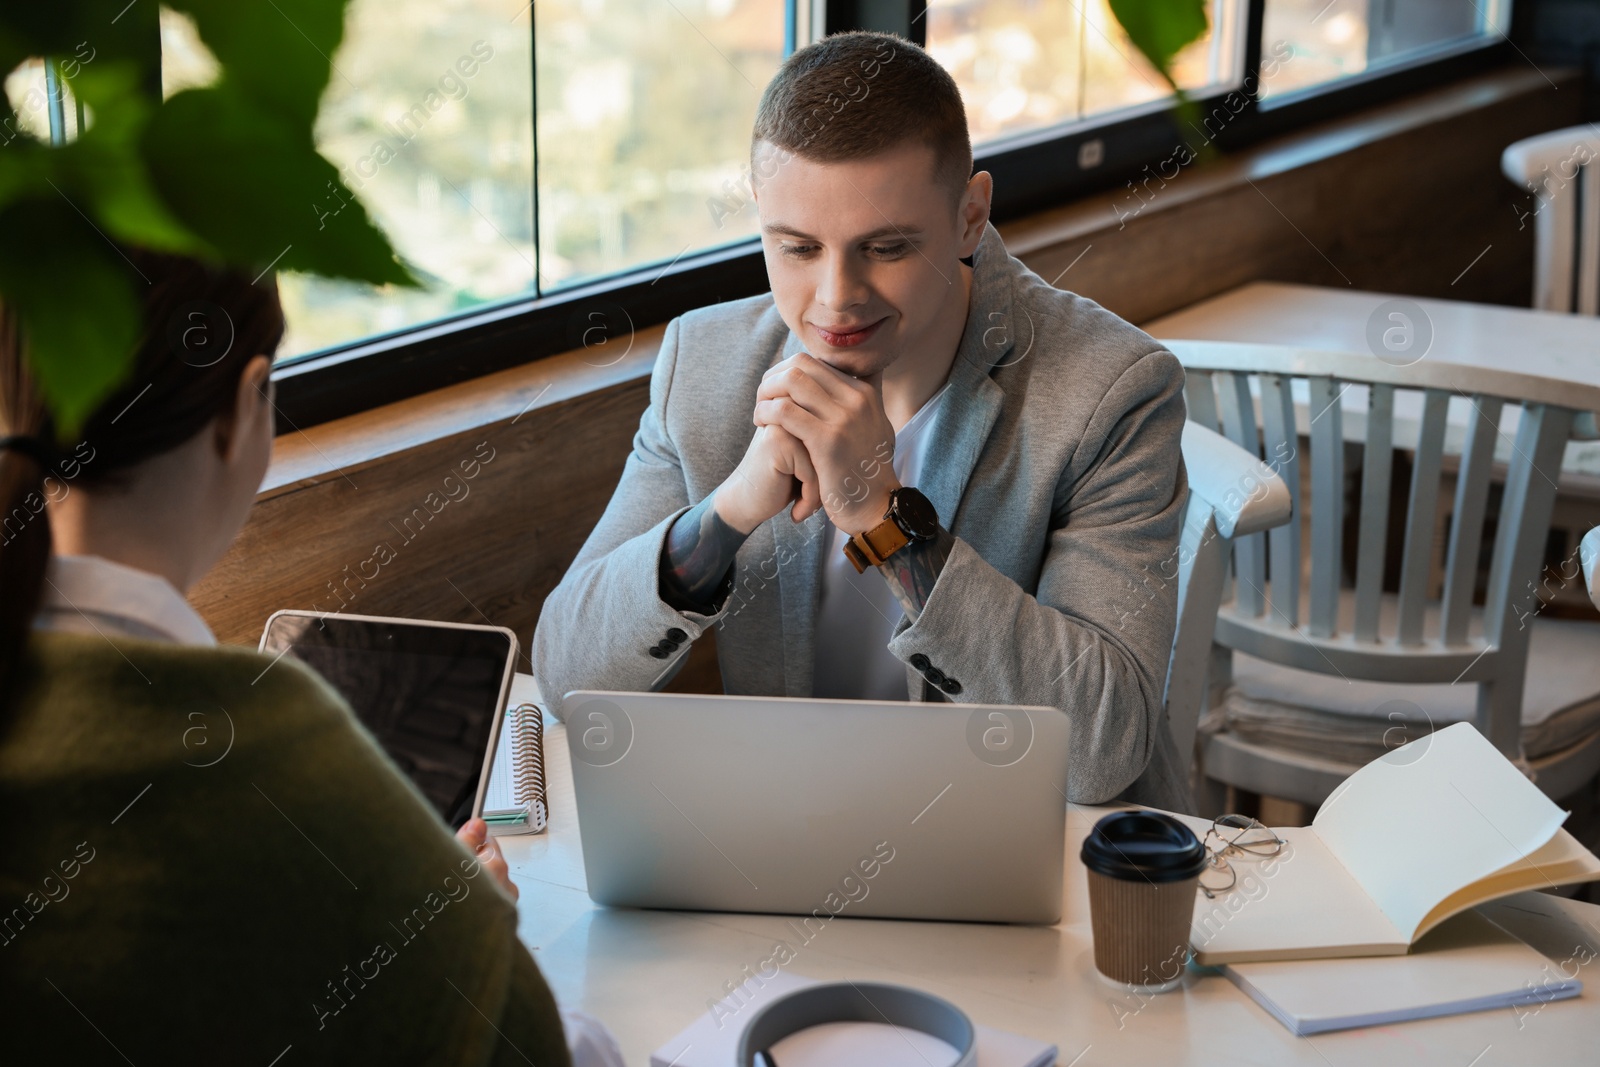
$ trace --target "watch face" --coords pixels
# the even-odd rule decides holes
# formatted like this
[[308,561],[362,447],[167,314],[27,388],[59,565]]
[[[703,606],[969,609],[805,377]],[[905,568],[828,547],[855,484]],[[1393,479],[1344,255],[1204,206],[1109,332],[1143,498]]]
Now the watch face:
[[897,490],[891,496],[890,515],[902,531],[914,541],[931,540],[937,533],[939,520],[935,509],[923,494],[914,488],[905,487]]

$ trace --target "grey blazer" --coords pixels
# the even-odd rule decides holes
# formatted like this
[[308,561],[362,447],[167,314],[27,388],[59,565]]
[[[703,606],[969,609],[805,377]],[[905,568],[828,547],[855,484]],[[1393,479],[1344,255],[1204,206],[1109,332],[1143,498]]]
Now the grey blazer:
[[[1187,485],[1180,450],[1184,409],[1181,364],[1155,340],[1088,299],[1055,289],[1008,254],[992,225],[975,253],[971,308],[944,400],[931,425],[921,488],[955,538],[954,548],[916,624],[902,622],[887,649],[905,663],[908,700],[945,699],[924,678],[929,669],[957,682],[961,702],[1058,706],[1071,722],[1070,800],[1089,804],[1117,798],[1188,811],[1187,761],[1179,758],[1164,716],[1164,687],[1176,615],[1175,555]],[[757,528],[738,554],[732,590],[715,616],[678,612],[658,596],[658,568],[666,532],[677,516],[715,490],[739,463],[754,432],[751,415],[763,371],[801,348],[767,295],[695,310],[668,325],[654,369],[650,397],[616,494],[562,581],[545,602],[531,648],[534,673],[560,715],[559,695],[578,689],[651,690],[671,678],[692,640],[713,624],[726,693],[805,697],[811,692],[820,575],[831,529],[822,513],[796,525],[785,511]],[[665,659],[650,655],[665,640],[674,651]]]

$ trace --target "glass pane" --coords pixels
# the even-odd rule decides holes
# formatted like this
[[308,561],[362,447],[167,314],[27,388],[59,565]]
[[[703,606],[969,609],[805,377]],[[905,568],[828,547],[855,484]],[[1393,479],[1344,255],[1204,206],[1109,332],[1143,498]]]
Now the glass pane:
[[536,273],[532,204],[533,168],[530,14],[503,0],[353,0],[348,9],[345,41],[333,59],[336,69],[323,100],[315,134],[320,151],[332,161],[427,287],[422,290],[386,290],[299,275],[280,277],[290,327],[281,354],[292,355],[408,326],[483,303],[532,291]]
[[1464,3],[1460,0],[1267,0],[1263,28],[1262,99],[1326,83],[1384,65],[1401,63],[1442,46],[1500,37],[1509,23],[1510,0]]
[[[1166,83],[1129,41],[1102,0],[928,0],[928,51],[953,74],[962,92],[975,145],[1020,132],[1083,119],[1170,97]],[[1175,65],[1176,81],[1188,91],[1205,92],[1239,83],[1242,75],[1241,0],[1208,0],[1211,31],[1180,54]]]
[[[332,59],[335,68],[314,131],[320,152],[332,162],[425,284],[423,290],[391,290],[289,273],[279,278],[289,328],[279,358],[285,358],[427,321],[461,309],[531,291],[534,283],[531,13],[506,0],[353,0],[348,9],[345,41]],[[216,77],[217,66],[186,17],[162,11],[164,93],[206,83]]]
[[539,239],[543,285],[549,288],[653,262],[667,263],[687,252],[737,240],[755,232],[755,211],[749,201],[747,176],[750,134],[760,94],[784,56],[786,4],[781,0],[542,0],[534,6],[536,21],[539,177]]

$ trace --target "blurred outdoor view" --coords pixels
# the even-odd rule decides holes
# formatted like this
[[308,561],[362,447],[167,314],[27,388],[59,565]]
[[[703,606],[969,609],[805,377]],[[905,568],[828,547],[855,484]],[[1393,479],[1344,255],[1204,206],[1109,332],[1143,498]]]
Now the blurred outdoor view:
[[[280,278],[291,329],[280,354],[287,358],[412,326],[483,304],[553,291],[629,269],[659,270],[688,253],[740,240],[756,232],[747,184],[748,140],[759,95],[784,58],[786,0],[355,0],[316,128],[320,147],[427,285],[422,291],[391,291],[292,274]],[[1167,86],[1127,40],[1102,0],[930,0],[926,18],[929,51],[955,75],[965,97],[975,144],[1159,102]],[[1481,9],[1452,0],[1385,2],[1362,0],[1267,0],[1265,49],[1281,41],[1293,54],[1263,86],[1269,95],[1317,84],[1442,40],[1490,32],[1505,21],[1506,0],[1485,0]],[[1208,0],[1212,31],[1178,57],[1178,84],[1198,93],[1237,85],[1241,79],[1244,0]],[[210,81],[216,67],[186,19],[163,10],[165,91]],[[30,87],[16,76],[6,88],[15,100]]]
[[1502,34],[1509,29],[1510,0],[1299,0],[1267,0],[1262,33],[1264,55],[1273,51],[1274,43],[1287,46],[1276,54],[1287,57],[1270,76],[1262,77],[1262,95],[1264,99],[1336,80],[1446,44]]
[[[963,94],[974,145],[1045,126],[1084,119],[1166,98],[1171,92],[1158,73],[1131,44],[1104,0],[928,0],[927,50],[953,74]],[[1239,0],[1208,0],[1209,34],[1185,49],[1175,63],[1176,82],[1190,93],[1239,83],[1242,73],[1242,21],[1245,5]]]

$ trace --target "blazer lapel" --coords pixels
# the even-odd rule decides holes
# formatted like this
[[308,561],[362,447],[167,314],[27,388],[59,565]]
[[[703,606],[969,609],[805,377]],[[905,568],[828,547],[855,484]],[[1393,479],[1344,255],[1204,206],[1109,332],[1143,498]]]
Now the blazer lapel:
[[948,391],[926,432],[930,441],[918,487],[934,506],[942,525],[954,533],[956,514],[970,477],[1002,406],[1003,390],[973,365],[958,360],[952,369]]
[[1034,341],[1032,321],[1014,322],[1012,295],[1013,263],[993,225],[988,226],[975,258],[968,321],[949,374],[947,391],[927,431],[930,442],[918,488],[929,498],[945,528],[954,532],[957,511],[971,475],[1001,410],[1005,392],[991,378],[991,369],[1026,356]]

